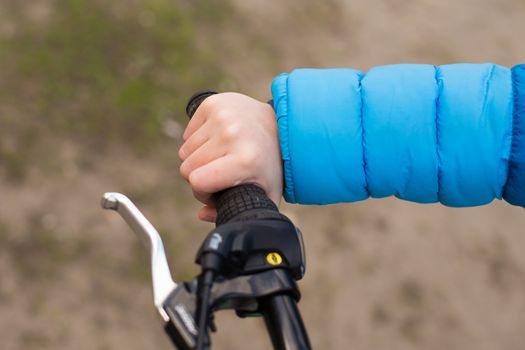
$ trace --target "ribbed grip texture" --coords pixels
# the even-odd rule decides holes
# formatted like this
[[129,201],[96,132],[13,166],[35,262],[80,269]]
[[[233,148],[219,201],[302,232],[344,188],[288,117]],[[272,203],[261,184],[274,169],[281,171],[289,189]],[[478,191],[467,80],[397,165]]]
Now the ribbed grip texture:
[[273,201],[269,199],[264,190],[257,186],[256,185],[246,184],[227,189],[216,194],[216,199],[217,217],[216,222],[217,226],[230,221],[241,214],[254,210],[261,212],[275,212],[279,216],[277,207]]

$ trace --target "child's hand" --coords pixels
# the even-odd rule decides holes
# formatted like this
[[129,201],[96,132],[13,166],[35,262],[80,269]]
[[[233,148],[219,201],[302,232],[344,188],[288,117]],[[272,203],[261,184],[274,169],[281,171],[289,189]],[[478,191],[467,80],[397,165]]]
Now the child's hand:
[[208,97],[197,110],[187,127],[183,136],[184,142],[179,151],[179,157],[183,161],[179,171],[190,184],[196,198],[206,205],[199,212],[199,219],[212,222],[216,219],[216,210],[210,196],[215,192],[244,183],[256,184],[265,190],[269,197],[279,206],[283,183],[282,167],[275,114],[271,106],[244,95],[236,93],[223,93]]

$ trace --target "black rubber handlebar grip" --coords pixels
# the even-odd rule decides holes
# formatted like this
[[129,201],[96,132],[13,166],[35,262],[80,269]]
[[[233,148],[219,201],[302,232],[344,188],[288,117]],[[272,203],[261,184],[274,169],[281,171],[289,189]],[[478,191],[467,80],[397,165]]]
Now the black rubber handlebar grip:
[[[243,184],[219,192],[214,195],[214,199],[217,211],[216,225],[218,226],[226,222],[235,221],[240,218],[249,215],[252,217],[281,217],[277,207],[273,201],[269,199],[264,190],[257,186],[252,184]],[[190,120],[202,102],[208,97],[218,92],[210,90],[205,90],[194,94],[189,100],[185,110]]]
[[192,95],[188,101],[186,108],[186,112],[187,116],[191,119],[198,108],[203,101],[208,97],[212,95],[217,94],[217,92],[212,90],[205,90],[197,92],[196,93]]

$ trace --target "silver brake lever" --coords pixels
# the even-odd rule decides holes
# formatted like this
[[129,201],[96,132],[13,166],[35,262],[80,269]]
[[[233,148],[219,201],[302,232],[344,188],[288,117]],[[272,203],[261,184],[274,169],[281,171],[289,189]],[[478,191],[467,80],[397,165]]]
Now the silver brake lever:
[[150,251],[153,292],[154,303],[160,315],[165,322],[170,321],[169,317],[163,307],[165,301],[169,295],[177,286],[172,278],[167,261],[161,237],[157,231],[153,226],[138,209],[129,198],[122,194],[114,192],[108,192],[103,195],[101,204],[104,209],[109,209],[117,211],[143,242]]

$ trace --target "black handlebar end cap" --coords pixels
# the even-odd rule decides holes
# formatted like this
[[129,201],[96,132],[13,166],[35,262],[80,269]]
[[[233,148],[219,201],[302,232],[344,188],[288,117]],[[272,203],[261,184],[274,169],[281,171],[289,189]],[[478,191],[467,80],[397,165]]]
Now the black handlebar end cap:
[[217,94],[217,92],[212,90],[204,90],[197,92],[190,97],[186,106],[186,112],[187,116],[191,119],[195,112],[203,101],[208,97],[212,95]]

